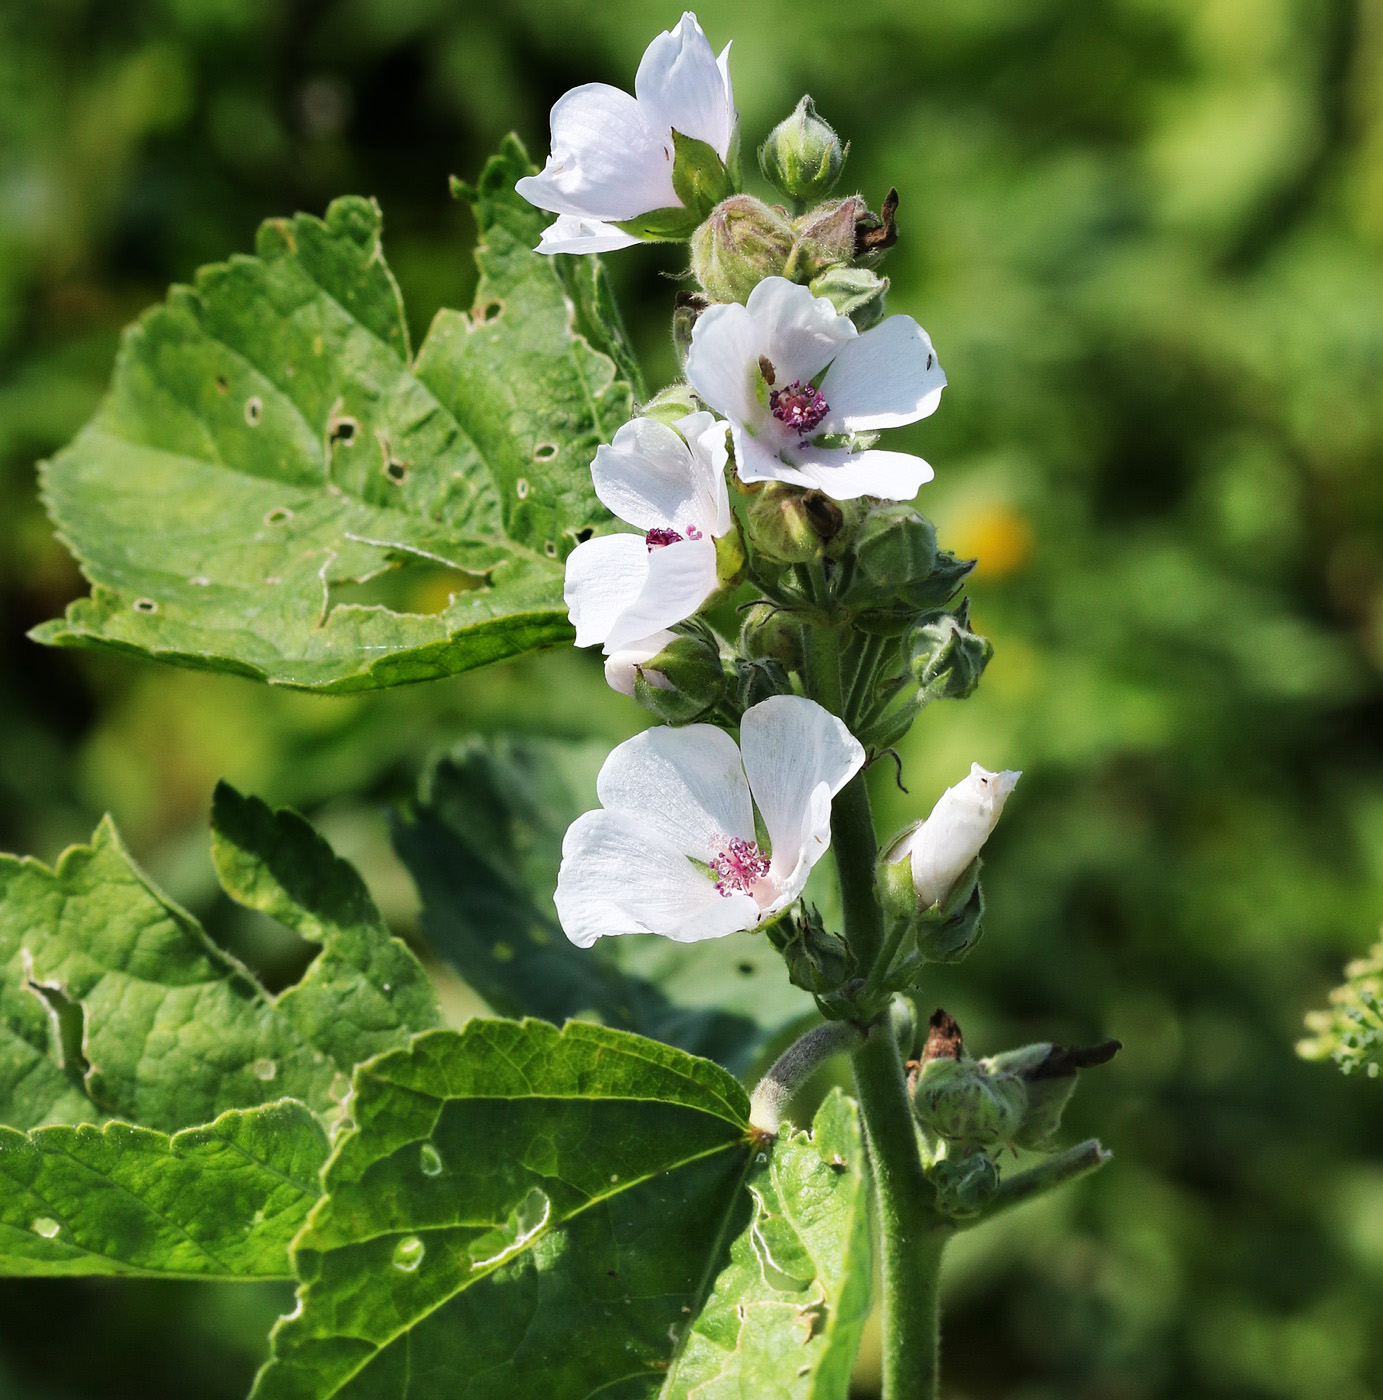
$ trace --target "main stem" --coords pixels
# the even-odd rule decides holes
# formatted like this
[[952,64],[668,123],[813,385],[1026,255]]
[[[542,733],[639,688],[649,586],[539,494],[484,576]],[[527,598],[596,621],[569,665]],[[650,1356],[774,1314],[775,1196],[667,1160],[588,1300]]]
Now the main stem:
[[[852,1054],[854,1075],[869,1147],[875,1190],[882,1259],[883,1349],[883,1400],[939,1400],[939,1279],[944,1246],[952,1230],[931,1208],[932,1190],[924,1175],[900,1055],[886,1015],[869,1027],[865,1041]],[[884,949],[884,922],[873,879],[878,845],[863,771],[837,795],[832,814],[832,844],[840,880],[846,936],[867,980],[879,970],[876,965]],[[844,710],[836,628],[816,626],[807,628],[807,684],[812,697],[839,716]]]

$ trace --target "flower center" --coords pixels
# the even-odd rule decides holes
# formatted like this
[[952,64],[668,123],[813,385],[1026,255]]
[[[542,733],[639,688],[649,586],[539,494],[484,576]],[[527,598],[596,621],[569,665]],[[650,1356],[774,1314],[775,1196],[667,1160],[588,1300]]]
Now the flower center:
[[752,893],[752,886],[768,873],[770,862],[755,843],[741,838],[730,838],[724,841],[720,854],[710,863],[711,873],[716,876],[716,889],[724,897]]
[[694,525],[686,526],[685,535],[672,528],[656,527],[646,533],[646,545],[649,552],[686,539],[695,541],[702,538],[702,531]]
[[818,390],[802,381],[796,381],[784,388],[770,391],[769,406],[773,416],[790,429],[804,436],[816,428],[828,414],[829,406]]

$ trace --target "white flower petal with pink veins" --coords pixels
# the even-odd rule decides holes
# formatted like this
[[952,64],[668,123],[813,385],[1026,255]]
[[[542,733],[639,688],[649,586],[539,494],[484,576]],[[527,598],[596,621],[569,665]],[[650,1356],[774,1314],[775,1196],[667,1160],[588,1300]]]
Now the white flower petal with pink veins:
[[[759,925],[798,899],[810,871],[829,845],[831,799],[862,767],[865,752],[841,721],[810,699],[779,695],[750,708],[742,718],[741,745],[710,724],[653,728],[618,746],[604,764],[596,785],[602,808],[579,817],[566,834],[555,902],[562,927],[573,942],[587,947],[599,937],[634,932],[656,933],[683,942],[701,941]],[[758,841],[755,806],[769,837],[766,846]]]
[[551,109],[551,152],[541,173],[518,180],[516,190],[532,204],[565,217],[545,231],[537,250],[544,253],[605,251],[639,242],[609,225],[682,204],[671,182],[675,155],[673,131],[709,144],[725,162],[734,138],[736,118],[727,62],[729,47],[717,58],[693,14],[687,11],[673,30],[659,35],[647,48],[636,75],[636,97],[604,83],[587,84],[567,92]]
[[738,475],[743,482],[777,480],[815,489],[842,501],[865,495],[908,500],[934,474],[925,460],[905,453],[815,444],[825,435],[852,439],[854,435],[917,421],[936,411],[946,380],[927,332],[909,316],[892,316],[862,334],[826,300],[783,278],[769,277],[754,288],[745,304],[729,303],[710,306],[696,321],[686,368],[687,381],[702,399],[730,421]]
[[580,647],[601,643],[607,656],[630,649],[694,615],[719,587],[715,541],[733,525],[725,477],[728,454],[725,424],[700,411],[681,418],[674,426],[639,417],[620,427],[611,445],[600,447],[591,469],[597,495],[614,513],[644,533],[600,536],[580,544],[567,559],[565,596]]

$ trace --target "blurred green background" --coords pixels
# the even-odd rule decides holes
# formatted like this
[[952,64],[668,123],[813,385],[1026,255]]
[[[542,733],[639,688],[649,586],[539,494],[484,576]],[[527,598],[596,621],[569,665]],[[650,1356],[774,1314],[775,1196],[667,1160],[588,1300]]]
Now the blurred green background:
[[[902,193],[893,303],[928,326],[952,380],[938,415],[897,439],[938,468],[921,499],[951,549],[979,555],[974,614],[998,652],[978,697],[927,712],[904,748],[907,798],[878,772],[886,825],[918,815],[975,760],[1026,770],[990,851],[988,936],[966,964],[937,974],[933,995],[959,1016],[977,1053],[1037,1038],[1124,1040],[1125,1054],[1082,1086],[1068,1137],[1099,1131],[1119,1156],[1097,1180],[962,1243],[951,1264],[947,1351],[949,1400],[1366,1400],[1383,1395],[1383,1090],[1293,1057],[1302,1015],[1371,939],[1383,902],[1383,7],[1378,0],[805,0],[769,8],[707,0],[699,15],[717,46],[730,38],[747,151],[806,89],[854,145],[846,179],[876,202],[891,183]],[[274,983],[294,976],[302,955],[217,896],[206,852],[206,814],[215,778],[305,809],[363,869],[397,927],[409,928],[414,895],[388,847],[385,810],[408,793],[431,746],[504,726],[615,740],[641,726],[641,712],[605,691],[593,660],[565,649],[498,670],[379,696],[329,701],[103,656],[43,651],[23,636],[83,589],[35,500],[33,463],[74,433],[103,391],[121,325],[202,263],[250,248],[256,222],[356,191],[381,200],[388,252],[420,334],[439,305],[466,304],[472,279],[469,217],[447,197],[447,174],[471,175],[511,127],[542,157],[548,105],[568,86],[599,78],[629,87],[643,45],[678,16],[667,4],[518,0],[486,7],[430,0],[0,0],[0,845],[50,859],[112,810],[146,867]],[[42,1281],[0,1287],[0,1397],[241,1397],[286,1288]],[[637,249],[609,259],[655,386],[674,371],[666,330],[676,252]]]

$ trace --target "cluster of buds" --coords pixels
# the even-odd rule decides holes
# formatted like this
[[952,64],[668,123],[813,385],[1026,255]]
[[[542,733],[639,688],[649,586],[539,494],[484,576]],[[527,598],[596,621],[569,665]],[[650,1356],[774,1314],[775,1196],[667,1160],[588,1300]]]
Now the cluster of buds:
[[921,1061],[910,1069],[909,1085],[915,1116],[929,1147],[929,1173],[944,1212],[962,1217],[980,1208],[996,1192],[1000,1180],[996,1159],[1002,1150],[1049,1152],[1081,1071],[1107,1063],[1122,1047],[1115,1039],[1087,1048],[1070,1048],[1046,1041],[978,1060],[966,1055],[959,1026],[943,1009],[933,1013]]
[[691,268],[707,302],[746,302],[754,287],[766,277],[779,276],[807,286],[863,331],[883,318],[889,281],[873,271],[884,251],[896,241],[897,192],[891,190],[876,215],[857,194],[830,203],[827,199],[841,177],[848,150],[807,96],[774,130],[758,151],[763,174],[787,200],[787,205],[771,204],[747,194],[735,194],[717,204],[691,238]]

